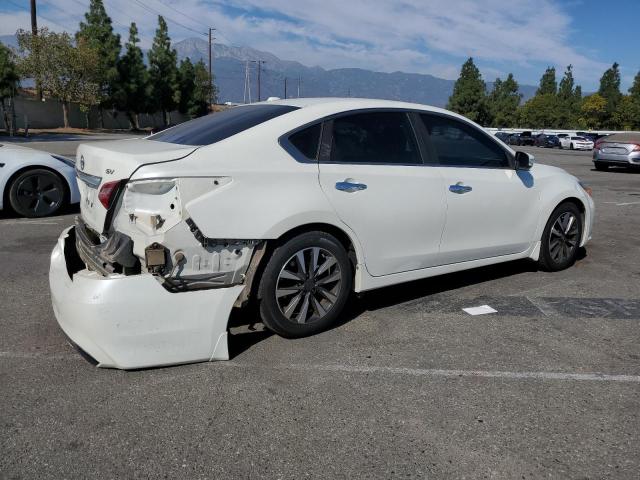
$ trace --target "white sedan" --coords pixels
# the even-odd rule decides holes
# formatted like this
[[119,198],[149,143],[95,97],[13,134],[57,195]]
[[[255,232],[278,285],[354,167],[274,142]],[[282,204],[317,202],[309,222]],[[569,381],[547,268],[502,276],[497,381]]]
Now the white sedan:
[[564,149],[579,150],[592,150],[594,146],[594,142],[584,137],[580,136],[570,135],[559,137],[560,141],[560,147]]
[[10,208],[19,215],[27,217],[40,217],[54,214],[67,204],[78,203],[80,196],[76,180],[74,161],[65,157],[8,143],[0,144],[0,210]]
[[51,257],[50,282],[54,312],[64,332],[102,366],[126,369],[228,358],[227,323],[231,309],[254,299],[265,327],[285,337],[301,337],[325,330],[339,319],[350,292],[360,292],[427,277],[528,257],[548,271],[562,270],[573,264],[579,247],[591,238],[594,205],[588,188],[560,168],[533,163],[529,153],[516,152],[462,116],[437,108],[391,101],[358,99],[298,99],[246,105],[193,120],[144,139],[83,144],[78,148],[81,213],[75,225],[63,231]]

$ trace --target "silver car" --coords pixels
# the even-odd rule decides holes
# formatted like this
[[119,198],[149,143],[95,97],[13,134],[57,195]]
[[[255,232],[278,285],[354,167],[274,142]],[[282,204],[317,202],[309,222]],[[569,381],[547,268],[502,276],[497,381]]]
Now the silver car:
[[597,170],[607,170],[609,166],[615,166],[640,167],[640,133],[630,133],[619,133],[605,137],[596,142],[593,152],[593,161]]

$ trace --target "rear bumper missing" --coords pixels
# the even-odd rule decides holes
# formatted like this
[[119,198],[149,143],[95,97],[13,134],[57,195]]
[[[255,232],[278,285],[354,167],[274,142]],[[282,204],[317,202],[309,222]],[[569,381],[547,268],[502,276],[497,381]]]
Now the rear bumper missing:
[[76,227],[71,227],[62,232],[52,253],[49,276],[53,309],[59,325],[69,338],[98,362],[98,366],[129,369],[203,361],[228,359],[227,326],[229,316],[234,303],[244,288],[240,285],[223,288],[176,293],[170,293],[150,274],[129,275],[111,274],[106,276],[84,268],[74,242]]

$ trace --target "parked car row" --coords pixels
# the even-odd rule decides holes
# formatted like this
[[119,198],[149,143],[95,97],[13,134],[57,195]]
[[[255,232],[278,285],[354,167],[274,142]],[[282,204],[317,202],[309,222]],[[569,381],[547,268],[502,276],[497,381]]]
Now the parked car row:
[[497,131],[495,136],[508,145],[525,146],[534,146],[546,148],[555,148],[575,150],[593,150],[596,141],[606,135],[584,132],[576,132],[575,134],[565,133],[560,133],[556,134],[550,133],[541,133],[533,135],[531,131],[525,131],[518,133],[512,133],[501,131]]

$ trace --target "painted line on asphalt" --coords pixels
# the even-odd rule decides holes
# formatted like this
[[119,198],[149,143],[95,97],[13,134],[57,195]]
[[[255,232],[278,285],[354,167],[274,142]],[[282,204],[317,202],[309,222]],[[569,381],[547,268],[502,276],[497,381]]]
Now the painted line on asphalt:
[[59,225],[59,222],[37,220],[33,221],[34,220],[0,220],[0,225]]
[[[466,370],[432,369],[409,368],[401,367],[362,366],[346,365],[313,365],[293,364],[289,365],[278,365],[263,367],[279,370],[287,370],[365,374],[385,374],[411,376],[438,377],[465,377],[488,378],[500,378],[516,380],[528,379],[541,380],[609,382],[640,383],[640,376],[636,375],[612,374],[606,374],[593,372],[587,373],[547,372],[530,372]],[[219,363],[226,365],[249,368],[255,368],[256,365],[243,364],[231,361]]]
[[602,203],[609,204],[614,204],[617,206],[622,206],[635,205],[639,205],[640,203],[640,202],[626,202],[622,203],[612,202],[604,202]]

